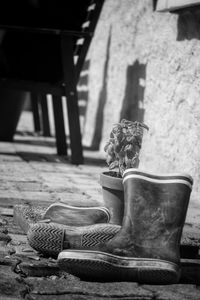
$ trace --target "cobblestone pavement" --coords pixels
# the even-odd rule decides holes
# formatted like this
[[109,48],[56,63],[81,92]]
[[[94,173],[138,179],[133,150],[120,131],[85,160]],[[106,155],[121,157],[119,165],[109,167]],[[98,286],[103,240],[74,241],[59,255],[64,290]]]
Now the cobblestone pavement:
[[[13,205],[20,203],[48,204],[61,199],[75,205],[86,203],[93,205],[103,205],[103,201],[99,181],[99,174],[106,169],[104,158],[97,152],[84,151],[85,164],[78,166],[71,165],[66,158],[57,156],[54,138],[47,138],[31,135],[26,132],[20,132],[15,137],[14,143],[0,143],[0,299],[4,300],[19,299],[36,300],[99,299],[140,299],[163,300],[195,300],[200,299],[200,269],[199,256],[185,261],[187,268],[180,284],[163,286],[140,285],[133,282],[122,282],[118,283],[112,282],[85,282],[66,273],[60,273],[55,260],[42,258],[27,245],[26,237],[22,231],[13,221]],[[193,212],[199,208],[191,207],[188,215],[189,221],[193,220],[198,223]]]

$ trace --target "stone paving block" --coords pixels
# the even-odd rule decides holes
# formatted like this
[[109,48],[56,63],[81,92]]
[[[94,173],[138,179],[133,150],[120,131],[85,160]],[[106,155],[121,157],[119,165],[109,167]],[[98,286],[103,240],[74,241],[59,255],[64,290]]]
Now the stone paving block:
[[71,182],[71,174],[67,169],[66,173],[58,173],[57,171],[55,172],[50,172],[46,173],[45,171],[45,173],[41,172],[40,174],[40,178],[41,178],[46,182],[57,182],[61,183],[66,184]]
[[26,191],[13,190],[10,190],[8,194],[7,190],[0,190],[0,202],[1,206],[13,206],[16,204],[31,203],[42,204],[46,204],[51,203],[58,200],[58,198],[55,194],[47,192]]
[[11,296],[12,297],[6,296],[2,296],[1,300],[20,300],[23,298],[19,297],[21,298],[17,297],[13,296],[15,297]]
[[[34,296],[34,300],[99,300],[134,300],[151,299],[149,298],[143,298],[136,296],[134,299],[132,296],[128,297],[108,297],[96,296],[92,296],[86,295],[86,296],[78,294],[78,295],[69,293],[68,295],[47,295],[49,296],[42,295]],[[28,296],[28,294],[26,299],[29,300]],[[12,300],[13,299],[9,299],[7,300]],[[6,300],[8,299],[4,299]]]
[[73,180],[78,180],[76,179],[81,180],[85,180],[90,178],[91,180],[91,174],[84,174],[83,171],[79,173],[72,173],[70,174],[70,178],[75,179]]
[[5,174],[3,174],[0,169],[0,180],[11,181],[16,181],[16,182],[18,181],[23,182],[21,181],[26,182],[38,182],[36,181],[40,182],[39,177],[38,179],[37,175],[30,173],[32,172],[24,173],[21,171],[17,173],[13,174],[15,173],[8,175],[10,174],[3,173]]
[[36,181],[25,181],[27,182],[16,181],[13,185],[15,189],[16,189],[20,191],[27,191],[25,192],[30,191],[30,192],[32,191],[39,192],[46,191],[44,184],[40,182]]
[[[49,279],[45,279],[41,280],[28,278],[25,282],[29,285],[32,286],[30,294],[31,296],[40,295],[46,296],[54,295],[54,299],[61,294],[64,300],[65,295],[74,295],[88,297],[94,297],[94,299],[102,298],[111,299],[121,299],[135,299],[148,300],[153,299],[154,292],[144,289],[136,283],[121,282],[119,283],[107,283],[85,282],[74,279],[69,280],[60,278]],[[82,299],[87,299],[86,297]]]
[[56,194],[43,191],[42,192],[38,191],[20,191],[21,197],[24,200],[28,202],[29,201],[36,201],[38,205],[39,204],[42,202],[47,201],[47,202],[50,201],[50,202],[55,201],[58,199]]
[[[30,144],[31,145],[27,144],[24,147],[24,143],[18,143],[16,139],[14,144],[16,153],[20,156],[22,157],[26,157],[26,155],[27,155],[29,158],[31,154],[33,158],[37,152],[37,155],[41,154],[41,156],[44,154],[50,154],[54,155],[56,154],[56,150],[54,147],[50,147],[47,145],[40,145],[38,148],[38,145]],[[30,155],[27,154],[28,152]],[[22,139],[23,141],[23,138]]]
[[17,225],[15,223],[13,219],[13,217],[4,217],[4,221],[5,219],[7,223],[6,228],[8,230],[9,234],[18,234],[23,235],[24,233],[24,231]]
[[91,197],[89,198],[93,198],[99,201],[103,201],[101,202],[105,201],[103,199],[102,192],[98,190],[93,190],[95,191],[88,189],[87,190],[87,194]]
[[20,296],[20,290],[24,290],[25,286],[24,284],[20,282],[20,278],[11,270],[11,267],[1,265],[0,272],[0,298],[1,300],[5,299],[7,300],[7,297],[10,297],[10,299],[22,298]]
[[58,176],[56,173],[52,174],[51,173],[47,173],[51,176],[49,176],[42,174],[40,176],[44,185],[44,186],[56,191],[57,190],[61,189],[64,190],[72,190],[75,192],[79,190],[78,184],[73,184],[70,179],[71,178],[65,177],[61,177],[59,173]]
[[14,143],[9,142],[5,142],[1,141],[0,146],[0,153],[13,154],[15,155],[16,153]]
[[9,208],[5,207],[7,208],[3,207],[0,207],[0,216],[11,216],[12,218],[13,214],[13,208]]
[[9,181],[7,181],[3,179],[1,179],[0,182],[0,190],[9,190],[13,188],[13,183]]
[[79,184],[80,189],[81,188],[86,188],[88,187],[93,188],[91,187],[96,188],[100,185],[96,182],[97,181],[90,178],[91,177],[87,177],[85,178],[73,179],[72,177],[71,181],[73,184],[77,184],[77,180]]
[[103,172],[108,171],[108,168],[105,168],[97,166],[91,166],[85,165],[87,166],[82,166],[81,169],[82,172],[87,175],[91,176],[95,178],[99,178],[100,174]]
[[[58,173],[63,172],[58,168],[56,163],[46,162],[41,162],[29,161],[29,163],[33,169],[40,173],[46,173],[53,172],[51,173],[56,172]],[[62,171],[65,172],[66,172],[66,168]]]
[[84,207],[93,206],[102,206],[103,202],[103,200],[99,197],[98,199],[96,198],[91,197],[91,196],[84,193],[79,194],[65,193],[57,193],[58,198],[60,201],[68,203],[69,205],[76,206],[86,206]]
[[143,285],[143,288],[153,292],[155,296],[155,298],[153,299],[160,300],[196,300],[200,299],[200,288],[194,285],[186,284],[175,284],[177,285],[158,286],[160,285],[156,286]]
[[8,162],[13,162],[11,163],[16,162],[23,162],[23,159],[21,157],[14,155],[10,154],[12,155],[5,154],[5,155],[1,153],[0,156],[0,160],[1,164],[3,161],[3,163]]
[[2,171],[6,171],[6,173],[8,173],[19,172],[19,173],[23,171],[25,173],[31,172],[36,173],[31,170],[33,170],[31,166],[25,162],[24,161],[20,162],[18,161],[16,162],[1,162],[0,167]]
[[66,187],[65,185],[58,183],[54,183],[50,184],[49,182],[44,184],[45,189],[49,191],[49,192],[54,191],[56,193],[72,193],[74,191],[75,193],[79,193],[79,194],[81,193],[80,190],[79,190],[74,187]]
[[97,184],[93,186],[92,183],[90,186],[89,184],[86,186],[84,187],[86,188],[88,193],[93,193],[102,194],[102,187],[101,186]]
[[6,190],[0,190],[0,202],[2,205],[3,201],[4,200],[9,200],[21,198],[21,195],[19,191],[17,190],[12,189],[8,191]]

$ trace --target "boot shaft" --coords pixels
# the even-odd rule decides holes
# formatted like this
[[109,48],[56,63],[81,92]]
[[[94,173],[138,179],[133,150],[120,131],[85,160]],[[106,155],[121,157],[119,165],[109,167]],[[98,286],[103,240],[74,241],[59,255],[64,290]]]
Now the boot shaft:
[[193,182],[192,178],[186,174],[177,174],[157,175],[141,171],[137,169],[129,169],[125,171],[123,179],[125,204],[124,211],[124,216],[121,234],[128,238],[130,246],[130,253],[132,251],[139,257],[150,257],[168,260],[175,262],[179,261],[179,248],[181,236],[187,210]]

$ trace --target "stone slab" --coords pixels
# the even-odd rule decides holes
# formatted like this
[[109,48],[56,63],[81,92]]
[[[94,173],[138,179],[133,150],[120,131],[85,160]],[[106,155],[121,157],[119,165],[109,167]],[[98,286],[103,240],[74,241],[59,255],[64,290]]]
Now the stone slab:
[[26,279],[27,283],[32,286],[31,290],[30,295],[34,296],[37,295],[43,296],[54,295],[55,299],[57,295],[62,295],[64,300],[65,295],[67,296],[72,295],[76,295],[80,297],[94,297],[94,299],[103,298],[111,299],[116,298],[120,298],[124,299],[128,298],[133,299],[137,299],[150,300],[153,296],[152,292],[144,289],[136,283],[128,283],[124,282],[116,283],[106,283],[84,282],[73,278],[65,279],[55,277],[50,279],[38,280],[34,280],[30,278]]
[[198,300],[200,295],[200,291],[199,287],[194,285],[190,285],[176,284],[177,285],[157,286],[150,286],[144,285],[143,287],[148,290],[153,292],[156,300]]

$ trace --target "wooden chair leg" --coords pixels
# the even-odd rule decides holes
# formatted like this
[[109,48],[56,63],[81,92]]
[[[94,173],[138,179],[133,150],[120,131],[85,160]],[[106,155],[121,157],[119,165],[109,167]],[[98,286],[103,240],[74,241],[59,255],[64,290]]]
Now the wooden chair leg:
[[60,155],[67,155],[67,147],[65,130],[63,114],[62,100],[61,96],[57,96],[53,95],[52,97],[53,101],[53,109],[55,126],[56,142],[57,150],[57,154]]
[[39,110],[39,103],[38,94],[36,93],[31,93],[31,104],[32,108],[33,116],[34,129],[36,132],[41,131],[40,115]]
[[77,84],[76,79],[75,69],[73,59],[73,41],[71,37],[66,36],[62,36],[61,41],[62,56],[63,64],[63,69],[65,85],[64,88],[67,100],[68,116],[69,128],[70,138],[71,156],[71,160],[72,164],[83,164],[83,152],[81,138],[80,122],[79,115],[78,101],[76,85]]
[[51,137],[50,128],[49,115],[47,103],[47,96],[44,94],[40,94],[40,99],[42,115],[43,134],[43,136],[49,137],[50,135]]

